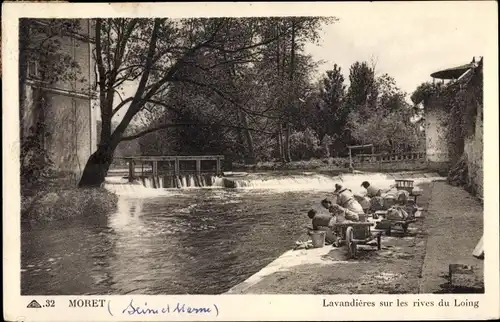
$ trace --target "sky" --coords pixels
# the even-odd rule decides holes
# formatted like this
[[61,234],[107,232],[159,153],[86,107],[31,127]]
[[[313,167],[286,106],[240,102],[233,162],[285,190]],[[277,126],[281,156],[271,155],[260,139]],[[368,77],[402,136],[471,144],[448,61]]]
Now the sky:
[[[421,82],[432,81],[430,74],[439,70],[458,66],[471,62],[473,57],[484,56],[486,51],[491,53],[491,48],[496,48],[496,38],[490,33],[498,27],[495,13],[489,10],[493,7],[486,2],[469,1],[449,2],[398,2],[352,3],[340,2],[324,4],[324,10],[316,5],[308,5],[299,8],[294,4],[278,8],[264,7],[263,15],[286,14],[313,15],[317,12],[323,15],[337,16],[339,22],[322,27],[320,45],[308,44],[305,49],[317,61],[321,60],[325,62],[318,68],[317,79],[335,63],[340,66],[347,81],[350,66],[357,61],[376,62],[376,75],[387,73],[395,79],[397,86],[410,95]],[[115,117],[121,119],[125,109]],[[486,66],[488,57],[484,57]]]
[[337,63],[347,79],[350,65],[357,61],[376,61],[376,74],[386,73],[395,78],[397,85],[409,94],[422,82],[432,80],[430,74],[436,71],[469,63],[474,56],[483,56],[486,49],[496,45],[495,38],[483,31],[495,21],[484,19],[484,12],[468,4],[456,4],[455,10],[412,10],[411,3],[406,3],[408,10],[357,10],[345,10],[337,15],[339,22],[323,27],[321,46],[309,45],[305,48],[315,59],[327,61],[318,70],[323,73]]

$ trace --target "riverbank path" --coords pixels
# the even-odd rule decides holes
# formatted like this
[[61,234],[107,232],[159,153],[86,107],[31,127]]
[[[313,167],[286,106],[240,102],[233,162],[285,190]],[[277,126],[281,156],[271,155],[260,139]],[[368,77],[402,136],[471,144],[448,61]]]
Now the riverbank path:
[[242,283],[229,290],[228,294],[381,294],[399,294],[438,293],[445,292],[449,264],[459,263],[473,265],[478,278],[482,279],[483,265],[482,261],[473,257],[472,252],[483,233],[483,209],[481,203],[461,188],[451,186],[444,182],[434,181],[420,186],[423,192],[417,204],[424,209],[422,220],[410,225],[407,236],[393,232],[392,236],[383,236],[381,250],[367,246],[358,253],[358,259],[347,260],[345,249],[328,246],[318,249],[289,251]]

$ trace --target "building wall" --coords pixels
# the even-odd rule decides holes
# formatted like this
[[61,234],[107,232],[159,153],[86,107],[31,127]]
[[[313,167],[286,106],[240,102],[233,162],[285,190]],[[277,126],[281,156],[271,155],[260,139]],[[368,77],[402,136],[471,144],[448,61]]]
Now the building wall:
[[467,157],[469,181],[474,192],[482,198],[484,191],[483,168],[483,107],[478,104],[477,109],[477,113],[475,123],[475,130],[474,135],[465,139],[464,153]]
[[431,106],[431,107],[426,110],[426,151],[427,161],[431,164],[445,164],[449,162],[448,146],[445,137],[446,126],[443,122],[445,115],[443,109],[438,106]]
[[68,172],[73,174],[79,181],[87,160],[96,149],[96,111],[94,99],[95,95],[92,90],[92,86],[95,82],[94,63],[91,53],[93,45],[90,38],[89,26],[89,19],[81,20],[81,34],[73,37],[62,37],[60,51],[70,55],[79,63],[81,70],[79,77],[85,77],[85,82],[79,82],[60,81],[52,84],[48,84],[29,78],[26,83],[26,108],[22,126],[26,129],[35,124],[38,111],[36,107],[42,96],[36,95],[37,88],[42,90],[44,99],[43,109],[45,124],[45,132],[44,145],[54,163],[55,170],[62,172]]
[[[468,113],[469,107],[477,109],[475,115],[464,115],[460,117],[467,117],[474,118],[474,131],[468,134],[458,133],[459,137],[454,137],[450,136],[449,140],[454,140],[457,142],[448,142],[445,137],[446,124],[444,123],[446,119],[446,109],[439,105],[436,100],[432,99],[426,106],[426,150],[430,168],[443,169],[445,164],[449,164],[451,160],[454,164],[462,154],[466,156],[467,160],[468,184],[474,193],[482,197],[484,192],[483,175],[483,106],[477,103],[475,99],[467,99],[467,104],[475,104],[475,106],[468,105],[463,113]],[[456,81],[460,82],[454,86],[460,86],[467,92],[465,96],[470,98],[478,95],[475,93],[482,82],[483,81],[473,77],[482,77],[482,73],[480,69],[478,74],[474,74],[469,71]],[[475,67],[482,68],[482,62],[481,65]],[[450,147],[454,148],[450,153]]]

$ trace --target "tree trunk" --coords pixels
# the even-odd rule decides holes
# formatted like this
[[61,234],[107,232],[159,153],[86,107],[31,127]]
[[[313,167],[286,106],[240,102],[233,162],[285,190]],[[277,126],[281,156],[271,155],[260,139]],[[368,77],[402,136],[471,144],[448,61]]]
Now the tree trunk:
[[246,161],[251,164],[255,164],[255,156],[253,140],[252,136],[249,130],[248,129],[248,123],[247,118],[243,111],[239,110],[241,111],[239,111],[243,127],[245,128],[244,133],[247,143],[248,150],[247,159]]
[[20,136],[21,142],[25,136],[24,131],[24,126],[23,122],[24,118],[24,114],[26,109],[25,105],[26,99],[26,86],[28,59],[27,46],[30,40],[29,27],[28,23],[26,19],[19,19],[20,23],[19,30],[20,33],[19,38],[19,102],[20,132]]
[[277,143],[277,150],[278,158],[280,162],[284,163],[285,160],[284,159],[283,147],[282,134],[281,123],[278,124]]
[[[285,162],[284,155],[283,147],[282,128],[282,124],[280,119],[278,123],[277,140],[277,154],[279,161],[283,163]],[[280,50],[281,42],[279,37],[276,42],[276,69],[278,77],[282,77],[281,73],[280,68],[282,61],[282,59],[280,54]],[[281,107],[281,103],[282,101],[280,97],[277,101],[278,107],[279,108]],[[276,31],[276,36],[279,34],[280,30],[279,31],[279,26],[277,26]]]
[[245,145],[244,144],[242,130],[240,129],[236,129],[237,139],[238,146],[243,148],[243,152],[244,154],[246,153],[245,149]]
[[90,157],[87,162],[83,172],[82,176],[78,185],[80,187],[100,187],[104,181],[107,175],[108,171],[113,159],[113,155],[116,148],[116,145],[109,143],[105,144],[100,144],[97,150]]
[[285,131],[285,150],[284,148],[285,156],[284,155],[285,159],[286,162],[290,162],[292,161],[291,157],[290,140],[290,124],[288,121],[287,124]]
[[[285,159],[288,163],[292,161],[291,156],[290,146],[291,124],[290,119],[291,109],[291,105],[295,102],[293,97],[295,94],[294,90],[292,90],[289,97],[289,102],[286,107],[287,113],[286,117],[287,121],[285,132]],[[291,40],[290,61],[290,68],[289,79],[290,83],[289,86],[290,90],[293,86],[295,63],[295,24],[292,20]]]

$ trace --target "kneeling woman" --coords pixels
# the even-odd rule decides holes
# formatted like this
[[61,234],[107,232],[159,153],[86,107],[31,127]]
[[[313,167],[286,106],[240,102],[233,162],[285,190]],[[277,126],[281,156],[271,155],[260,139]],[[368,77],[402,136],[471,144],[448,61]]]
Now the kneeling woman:
[[316,210],[312,209],[308,211],[308,216],[312,221],[312,226],[313,230],[318,231],[325,231],[325,242],[328,244],[333,244],[335,240],[335,235],[333,232],[333,226],[335,222],[335,217],[330,214],[319,214]]
[[334,222],[343,222],[346,220],[354,222],[358,222],[360,220],[359,218],[359,214],[356,212],[346,208],[344,208],[337,204],[332,204],[331,200],[325,199],[321,201],[321,203],[324,208],[328,209],[334,219]]
[[341,207],[351,211],[354,213],[360,214],[364,213],[364,209],[356,199],[354,195],[350,189],[344,188],[341,184],[336,184],[334,193],[335,197],[335,203]]

